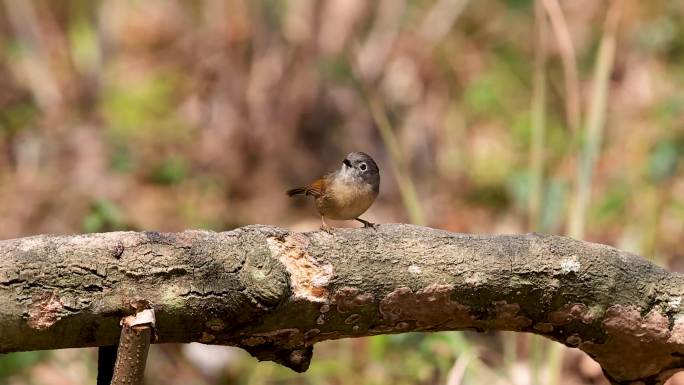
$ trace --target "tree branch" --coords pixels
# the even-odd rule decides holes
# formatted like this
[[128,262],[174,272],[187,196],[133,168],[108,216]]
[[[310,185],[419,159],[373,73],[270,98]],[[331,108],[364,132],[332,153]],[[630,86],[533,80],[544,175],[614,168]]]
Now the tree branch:
[[37,236],[0,242],[0,352],[110,345],[118,343],[120,318],[133,313],[129,303],[142,299],[149,302],[155,311],[157,342],[197,342],[241,346],[261,360],[273,360],[301,372],[308,367],[314,343],[323,340],[412,331],[462,330],[510,330],[536,333],[585,351],[601,364],[608,378],[615,384],[639,383],[662,384],[668,376],[684,367],[684,276],[660,268],[635,255],[607,246],[540,234],[487,236],[459,234],[409,225],[383,225],[373,229],[338,229],[331,232],[296,233],[274,227],[250,226],[223,233],[200,231],[162,234],[154,232],[122,232],[69,236]]

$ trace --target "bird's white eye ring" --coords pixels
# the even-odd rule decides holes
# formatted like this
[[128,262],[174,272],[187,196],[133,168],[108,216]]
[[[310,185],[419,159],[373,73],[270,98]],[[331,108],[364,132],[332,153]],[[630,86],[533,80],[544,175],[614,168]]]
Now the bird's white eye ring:
[[365,163],[361,163],[359,167],[361,169],[359,170],[365,171],[367,169],[367,165]]

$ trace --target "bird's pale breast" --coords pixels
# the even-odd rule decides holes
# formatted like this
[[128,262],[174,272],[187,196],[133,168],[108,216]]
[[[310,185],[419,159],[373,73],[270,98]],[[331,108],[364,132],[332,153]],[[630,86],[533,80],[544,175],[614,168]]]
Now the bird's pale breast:
[[372,185],[365,183],[334,183],[329,186],[324,195],[316,199],[316,205],[319,212],[324,216],[331,219],[346,220],[357,218],[369,208],[377,196],[377,192],[373,190]]

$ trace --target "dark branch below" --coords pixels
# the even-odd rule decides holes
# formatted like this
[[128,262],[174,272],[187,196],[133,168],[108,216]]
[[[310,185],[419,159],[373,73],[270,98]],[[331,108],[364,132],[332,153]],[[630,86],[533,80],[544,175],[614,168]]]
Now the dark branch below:
[[341,229],[331,232],[296,233],[275,227],[250,226],[227,232],[186,231],[181,233],[123,232],[69,236],[38,236],[0,242],[0,352],[116,345],[120,331],[119,319],[134,312],[129,304],[142,299],[153,305],[157,321],[157,342],[196,342],[241,346],[260,359],[273,360],[301,372],[309,366],[313,344],[323,340],[412,331],[462,330],[508,330],[536,333],[587,352],[600,363],[609,379],[616,384],[642,383],[661,384],[676,371],[684,368],[684,276],[660,268],[637,256],[611,247],[540,234],[483,236],[451,233],[428,228],[398,224],[365,229]]

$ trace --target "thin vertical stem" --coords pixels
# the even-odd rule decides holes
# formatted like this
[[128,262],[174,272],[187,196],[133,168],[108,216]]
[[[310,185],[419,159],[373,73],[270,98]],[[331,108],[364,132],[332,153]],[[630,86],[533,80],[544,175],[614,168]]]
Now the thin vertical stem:
[[34,2],[19,0],[5,0],[5,9],[9,23],[16,37],[17,41],[21,43],[22,51],[21,57],[23,68],[27,73],[27,81],[38,106],[46,111],[63,102],[63,96],[53,67],[48,56],[43,32],[41,30]]
[[594,168],[600,148],[604,129],[609,85],[616,47],[616,37],[622,6],[621,0],[612,0],[606,18],[603,35],[594,69],[593,83],[586,125],[586,135],[578,165],[578,179],[576,185],[574,205],[570,215],[568,230],[570,236],[581,240],[584,236]]
[[530,229],[538,232],[541,202],[543,195],[543,182],[546,100],[546,77],[545,70],[547,53],[546,40],[547,21],[542,7],[541,0],[536,0],[535,5],[535,22],[534,67],[531,108],[532,122],[531,143],[529,157],[530,181],[530,191],[528,199],[528,216]]
[[580,87],[576,56],[573,43],[571,37],[563,12],[558,0],[542,0],[542,4],[549,17],[559,49],[564,75],[565,91],[566,95],[565,99],[566,105],[565,109],[567,121],[572,133],[576,135],[579,130],[581,119]]
[[404,204],[407,209],[410,220],[413,224],[423,225],[426,223],[424,213],[414,184],[409,174],[408,168],[402,157],[402,153],[400,146],[384,108],[377,96],[366,90],[367,97],[371,114],[387,148],[391,159],[390,165],[397,181]]
[[547,343],[555,344],[554,342],[546,340],[541,336],[529,334],[525,336],[529,338],[530,348],[530,360],[531,366],[530,370],[531,374],[531,385],[542,385],[542,379],[543,369],[550,365],[551,357],[545,357],[544,352],[544,348],[549,344]]
[[503,355],[503,368],[506,374],[509,378],[513,378],[514,374],[514,367],[518,359],[518,350],[519,346],[518,341],[519,337],[518,333],[508,332],[500,332],[499,334],[502,341]]
[[[595,165],[599,152],[604,130],[607,101],[609,90],[610,75],[613,67],[616,48],[617,30],[621,13],[622,0],[612,0],[606,16],[603,33],[594,69],[590,103],[588,107],[585,135],[579,158],[573,203],[571,207],[567,229],[567,235],[577,239],[585,238],[586,220],[589,203]],[[549,352],[549,384],[558,383],[562,364],[562,345],[553,345]]]
[[112,379],[117,356],[118,345],[113,345],[111,346],[102,346],[98,348],[98,369],[96,383],[98,385],[109,385]]
[[[546,62],[548,53],[546,40],[548,24],[544,10],[543,0],[535,0],[534,59],[531,110],[532,125],[531,142],[529,157],[529,171],[530,179],[529,184],[528,211],[529,231],[540,231],[540,214],[543,198],[544,151],[546,129]],[[532,385],[540,385],[540,370],[542,366],[542,352],[543,347],[537,336],[526,336],[530,344],[530,361],[531,381]],[[517,339],[512,339],[508,342],[515,341],[514,347],[517,351]]]

